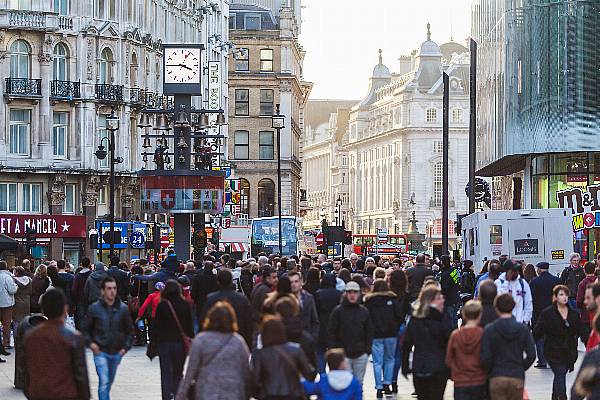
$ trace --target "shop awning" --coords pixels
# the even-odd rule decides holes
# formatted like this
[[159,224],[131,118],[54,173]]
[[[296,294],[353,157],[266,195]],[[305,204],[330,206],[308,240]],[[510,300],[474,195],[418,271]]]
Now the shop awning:
[[249,250],[249,244],[245,243],[231,243],[230,246],[230,251],[233,252],[248,252]]
[[8,236],[1,234],[0,235],[0,251],[12,250],[16,250],[19,244],[16,240]]
[[521,155],[511,155],[503,157],[483,167],[476,171],[477,176],[485,177],[506,176],[524,170],[526,165],[526,159],[528,155],[523,154]]

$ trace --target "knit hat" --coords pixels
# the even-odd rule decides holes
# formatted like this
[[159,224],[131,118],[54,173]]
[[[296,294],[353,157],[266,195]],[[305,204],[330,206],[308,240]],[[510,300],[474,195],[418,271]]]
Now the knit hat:
[[348,281],[350,282],[346,283],[345,290],[347,292],[353,291],[356,292],[360,292],[360,288],[359,284],[353,281]]

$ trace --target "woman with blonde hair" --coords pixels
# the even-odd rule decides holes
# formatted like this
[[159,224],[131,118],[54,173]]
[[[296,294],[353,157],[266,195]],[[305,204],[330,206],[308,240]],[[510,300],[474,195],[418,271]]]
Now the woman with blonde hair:
[[[249,398],[249,389],[247,384],[250,380],[249,359],[250,353],[244,340],[238,333],[238,325],[235,311],[228,302],[219,301],[208,312],[203,324],[203,331],[196,336],[193,340],[186,372],[177,392],[176,400],[192,399],[199,400],[244,400]],[[188,393],[193,389],[193,396],[188,397]]]
[[47,273],[47,267],[45,264],[41,264],[36,268],[34,276],[32,280],[32,292],[30,298],[30,309],[31,313],[41,313],[41,308],[39,301],[40,297],[44,294],[50,285],[50,280]]
[[[449,338],[452,331],[452,322],[448,314],[444,313],[444,298],[440,288],[436,285],[426,283],[423,287],[415,304],[412,317],[407,326],[404,340],[402,356],[402,373],[406,378],[409,373],[413,373],[413,384],[419,400],[442,400],[444,395],[447,381],[449,377],[449,371],[445,363],[446,349]],[[412,366],[409,362],[411,352],[414,352]]]

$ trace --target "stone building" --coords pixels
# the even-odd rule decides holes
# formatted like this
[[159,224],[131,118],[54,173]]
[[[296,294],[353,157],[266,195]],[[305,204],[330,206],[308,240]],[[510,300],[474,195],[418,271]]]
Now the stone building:
[[[113,109],[121,121],[116,136],[116,156],[123,158],[123,162],[117,165],[116,216],[118,220],[146,219],[139,212],[139,187],[135,172],[143,166],[141,155],[141,132],[136,125],[141,109],[161,103],[162,43],[205,43],[207,59],[223,60],[225,72],[227,46],[223,46],[227,31],[228,0],[201,1],[127,0],[0,0],[0,87],[3,95],[0,108],[0,216],[7,218],[21,216],[25,218],[46,215],[79,217],[71,220],[86,227],[76,238],[57,234],[40,235],[34,252],[37,258],[65,258],[76,264],[81,256],[91,254],[86,234],[95,224],[96,217],[106,216],[111,195],[107,190],[108,161],[96,159],[94,152],[102,139],[107,136],[106,119]],[[220,42],[208,38],[218,33]]]
[[229,82],[229,126],[228,155],[232,168],[232,177],[241,179],[241,220],[236,222],[242,223],[249,218],[277,215],[277,171],[276,132],[272,127],[271,117],[274,112],[276,104],[280,104],[281,114],[285,116],[285,128],[281,130],[281,155],[282,202],[281,209],[283,215],[299,215],[301,167],[300,156],[305,105],[312,86],[302,78],[302,66],[305,53],[298,41],[300,22],[300,2],[291,3],[278,1],[235,1],[230,5],[229,38],[235,45],[235,58],[230,61],[228,78]]

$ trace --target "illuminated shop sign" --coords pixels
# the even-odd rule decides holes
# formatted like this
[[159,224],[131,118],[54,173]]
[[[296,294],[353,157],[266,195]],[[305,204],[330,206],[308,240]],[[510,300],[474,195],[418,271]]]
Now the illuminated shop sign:
[[583,188],[571,188],[555,192],[559,208],[570,208],[573,212],[572,224],[574,233],[585,229],[600,228],[600,185],[590,185],[585,192]]

